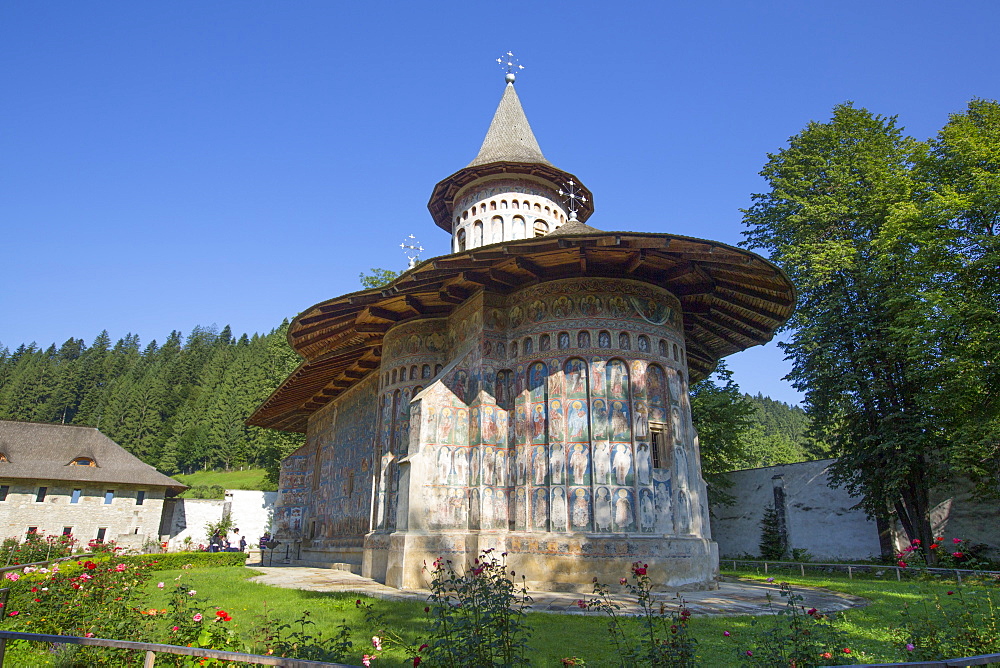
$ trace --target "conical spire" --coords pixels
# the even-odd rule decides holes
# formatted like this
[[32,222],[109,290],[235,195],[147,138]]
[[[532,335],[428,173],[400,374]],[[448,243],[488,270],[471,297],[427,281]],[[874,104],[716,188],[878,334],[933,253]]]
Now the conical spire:
[[512,82],[508,82],[478,155],[467,167],[473,167],[498,162],[536,163],[550,165],[543,155],[526,117]]

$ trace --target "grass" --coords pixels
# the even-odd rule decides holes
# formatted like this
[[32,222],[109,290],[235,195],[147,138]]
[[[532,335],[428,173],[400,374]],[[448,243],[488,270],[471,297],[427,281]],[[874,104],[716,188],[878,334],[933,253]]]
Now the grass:
[[[165,571],[157,578],[168,582],[176,577],[234,615],[234,624],[244,630],[251,628],[265,607],[271,615],[286,622],[297,619],[305,609],[309,611],[317,629],[329,634],[335,627],[345,622],[355,631],[354,640],[358,656],[370,650],[370,639],[376,629],[367,629],[354,601],[361,597],[351,593],[332,594],[276,588],[249,582],[254,573],[251,569],[235,567],[185,571]],[[901,582],[808,576],[781,577],[793,585],[818,586],[863,597],[871,601],[869,606],[843,612],[838,626],[844,633],[844,642],[860,660],[870,662],[901,661],[907,659],[892,634],[904,603],[918,603],[934,591],[944,592],[956,584],[944,582]],[[561,666],[562,657],[582,657],[592,666],[616,665],[616,654],[609,638],[606,617],[529,613],[533,666]],[[690,629],[698,642],[702,666],[734,666],[738,652],[744,651],[751,636],[773,620],[764,617],[754,628],[750,616],[692,618]],[[387,613],[390,627],[416,646],[425,641],[427,625],[422,602],[393,602],[374,600],[376,608]],[[387,664],[407,657],[391,652],[382,652]],[[763,581],[766,576],[743,572],[738,575]],[[784,600],[777,600],[776,609],[783,606]]]
[[[275,491],[276,488],[274,484],[266,482],[266,472],[262,469],[249,469],[245,470],[221,471],[200,471],[190,474],[180,474],[172,477],[190,487],[208,487],[217,486],[226,489]],[[185,497],[190,493],[190,490],[180,496]]]
[[[361,654],[373,652],[370,641],[377,629],[367,628],[362,614],[354,604],[359,595],[352,593],[325,593],[277,588],[248,581],[256,573],[252,568],[226,567],[222,568],[163,571],[153,573],[148,586],[151,606],[158,608],[169,606],[169,590],[178,582],[206,597],[216,606],[225,609],[234,617],[231,623],[242,637],[250,636],[265,612],[280,623],[291,623],[308,610],[314,624],[311,634],[334,635],[338,626],[345,623],[353,630],[354,652],[347,661],[360,664]],[[941,594],[957,585],[946,582],[889,581],[789,575],[779,578],[794,585],[819,586],[860,596],[872,601],[869,606],[842,612],[838,626],[843,632],[843,642],[860,662],[906,661],[900,641],[892,635],[904,603],[918,604],[935,591]],[[533,666],[561,666],[562,657],[583,657],[589,666],[615,666],[619,663],[608,633],[606,617],[541,613],[529,613]],[[774,618],[761,618],[755,627],[749,616],[719,617],[693,617],[689,626],[698,643],[698,653],[702,666],[738,666],[738,654],[746,649],[753,636],[774,623]],[[377,609],[387,614],[388,626],[416,646],[427,640],[427,618],[422,601],[391,602],[371,599]],[[381,651],[381,665],[398,665],[408,658],[399,651]],[[760,581],[767,576],[744,571],[727,573]],[[161,591],[155,585],[162,580],[167,586]],[[784,600],[778,600],[775,605],[780,609]]]

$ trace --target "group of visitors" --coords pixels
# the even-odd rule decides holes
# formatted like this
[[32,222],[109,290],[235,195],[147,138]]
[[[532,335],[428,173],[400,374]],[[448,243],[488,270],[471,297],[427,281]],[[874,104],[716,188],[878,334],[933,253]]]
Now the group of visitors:
[[246,537],[240,534],[239,528],[234,528],[228,534],[222,535],[218,530],[210,537],[209,548],[209,552],[221,552],[238,551],[245,552],[247,547]]

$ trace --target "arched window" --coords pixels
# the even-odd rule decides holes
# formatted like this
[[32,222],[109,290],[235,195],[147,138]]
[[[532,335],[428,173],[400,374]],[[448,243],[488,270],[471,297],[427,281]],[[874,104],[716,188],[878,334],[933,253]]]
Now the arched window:
[[577,348],[591,348],[591,336],[589,332],[584,330],[578,333],[577,342]]
[[659,341],[658,348],[660,356],[664,357],[668,357],[668,349],[667,342],[661,338]]
[[610,332],[606,331],[601,331],[598,335],[598,348],[611,348],[611,337]]
[[549,227],[545,221],[540,219],[536,219],[534,223],[534,237],[540,237],[545,235],[549,232]]
[[540,213],[541,212],[541,208],[540,204],[536,203],[534,205],[534,209],[535,211]]
[[519,202],[518,200],[513,200],[512,203],[512,208],[515,209],[520,209]]
[[393,368],[392,372],[391,381],[394,385],[397,381],[397,370]]
[[92,459],[88,457],[76,457],[71,463],[71,465],[78,466],[82,466],[95,467],[97,463]]
[[414,388],[413,393],[413,395],[415,398],[417,394],[423,390],[422,386],[419,385]]
[[455,219],[455,224],[456,226],[460,224],[461,222],[461,216],[456,216]]
[[630,338],[627,332],[622,332],[619,336],[619,348],[623,350],[631,350],[630,342]]
[[475,248],[479,247],[483,245],[483,223],[480,219],[474,222],[473,230],[473,234],[472,247]]
[[523,239],[525,236],[525,219],[520,216],[516,216],[513,218],[512,239]]
[[9,460],[5,453],[0,452],[0,462],[9,462]]
[[540,352],[545,352],[549,350],[551,346],[551,340],[549,334],[542,334],[540,338],[539,349]]
[[492,243],[499,243],[503,241],[503,218],[499,216],[494,216],[491,221],[492,231]]
[[436,364],[438,365],[435,365],[434,375],[436,376],[440,374],[442,369],[442,365],[440,364]]
[[417,365],[412,365],[410,369],[409,379],[414,380],[418,379],[418,375],[419,371]]
[[523,354],[528,355],[532,354],[533,350],[533,341],[531,337],[524,338],[523,347]]
[[551,214],[550,208],[547,206],[544,207],[544,211],[547,215],[550,214]]
[[568,332],[560,332],[557,336],[557,344],[559,349],[562,350],[568,349],[570,345],[570,337]]
[[493,211],[497,210],[497,205],[496,201],[491,201],[490,204],[490,210]]
[[480,213],[485,213],[486,209],[486,204],[484,203],[482,203],[479,209]]
[[458,231],[457,240],[457,252],[462,252],[466,250],[466,230],[462,229]]
[[469,211],[467,210],[465,211],[464,211],[462,215],[463,219],[467,220],[469,216]]
[[678,346],[675,342],[673,345],[673,359],[679,361],[679,348]]
[[504,210],[508,209],[508,203],[506,200],[502,200],[500,206],[502,210]]
[[518,343],[519,342],[515,341],[511,343],[511,347],[510,351],[511,355],[511,359],[516,359],[518,356]]
[[422,368],[422,378],[427,379],[431,377],[431,368],[429,364],[425,364]]
[[639,351],[647,353],[650,352],[650,345],[649,338],[645,335],[640,335],[637,340],[637,346]]

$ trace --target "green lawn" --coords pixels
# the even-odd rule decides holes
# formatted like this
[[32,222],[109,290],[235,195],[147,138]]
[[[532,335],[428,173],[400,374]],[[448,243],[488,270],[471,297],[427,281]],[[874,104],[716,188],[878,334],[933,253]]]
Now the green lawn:
[[[347,660],[360,665],[362,654],[373,652],[370,641],[378,629],[368,627],[354,601],[361,597],[352,593],[331,594],[278,588],[249,582],[255,571],[242,566],[152,572],[148,587],[151,607],[168,608],[170,591],[177,583],[193,590],[233,616],[230,623],[242,638],[250,636],[261,624],[264,613],[281,623],[291,623],[307,610],[316,624],[309,633],[335,634],[337,627],[345,622],[351,627],[354,653]],[[900,622],[903,603],[919,604],[935,592],[944,597],[946,591],[957,589],[957,584],[944,582],[905,582],[790,576],[780,578],[796,585],[821,586],[870,599],[871,605],[842,613],[838,626],[843,633],[842,642],[860,662],[906,661],[898,639],[893,639],[893,628]],[[533,666],[561,666],[561,658],[576,656],[585,659],[588,666],[619,666],[605,617],[540,613],[528,613],[533,633],[530,642]],[[763,618],[751,629],[751,617],[693,617],[689,626],[698,643],[700,666],[739,666],[738,655],[748,647],[753,635],[770,627],[777,618]],[[388,625],[415,646],[428,641],[428,625],[423,601],[391,602],[365,598],[388,616]],[[397,651],[381,651],[382,665],[398,665],[408,657]],[[760,580],[765,578],[745,572],[738,574]],[[160,581],[166,583],[163,591],[156,587]]]
[[[235,624],[243,630],[252,627],[266,607],[268,613],[284,621],[293,621],[307,609],[320,630],[328,631],[345,621],[353,629],[358,658],[370,649],[370,639],[375,630],[366,628],[354,602],[359,596],[352,594],[330,594],[275,588],[246,581],[254,574],[252,570],[235,567],[181,571],[164,571],[153,579],[169,582],[178,577],[233,615]],[[956,587],[955,583],[890,582],[790,576],[781,578],[794,584],[825,587],[863,597],[872,601],[871,605],[842,613],[843,641],[860,660],[868,662],[901,661],[907,658],[892,637],[892,629],[900,621],[900,612],[904,603],[918,604],[934,591],[944,595],[945,591]],[[531,613],[533,664],[539,666],[562,666],[560,658],[575,656],[584,658],[590,666],[616,666],[615,653],[607,632],[607,619],[602,617]],[[699,655],[704,666],[734,665],[737,654],[745,649],[750,632],[750,616],[692,618],[691,629],[699,643]],[[390,625],[415,645],[425,642],[427,625],[423,602],[391,602],[375,600],[374,604],[389,615]],[[761,620],[754,633],[774,620]],[[383,651],[383,658],[406,658]],[[166,604],[166,597],[155,590],[155,581],[151,588]]]
[[[172,476],[176,480],[191,487],[205,487],[218,486],[226,489],[275,491],[275,485],[266,482],[265,478],[266,472],[262,469],[247,469],[249,470],[219,471],[200,471],[190,474],[184,474]],[[181,496],[187,496],[187,492]]]

